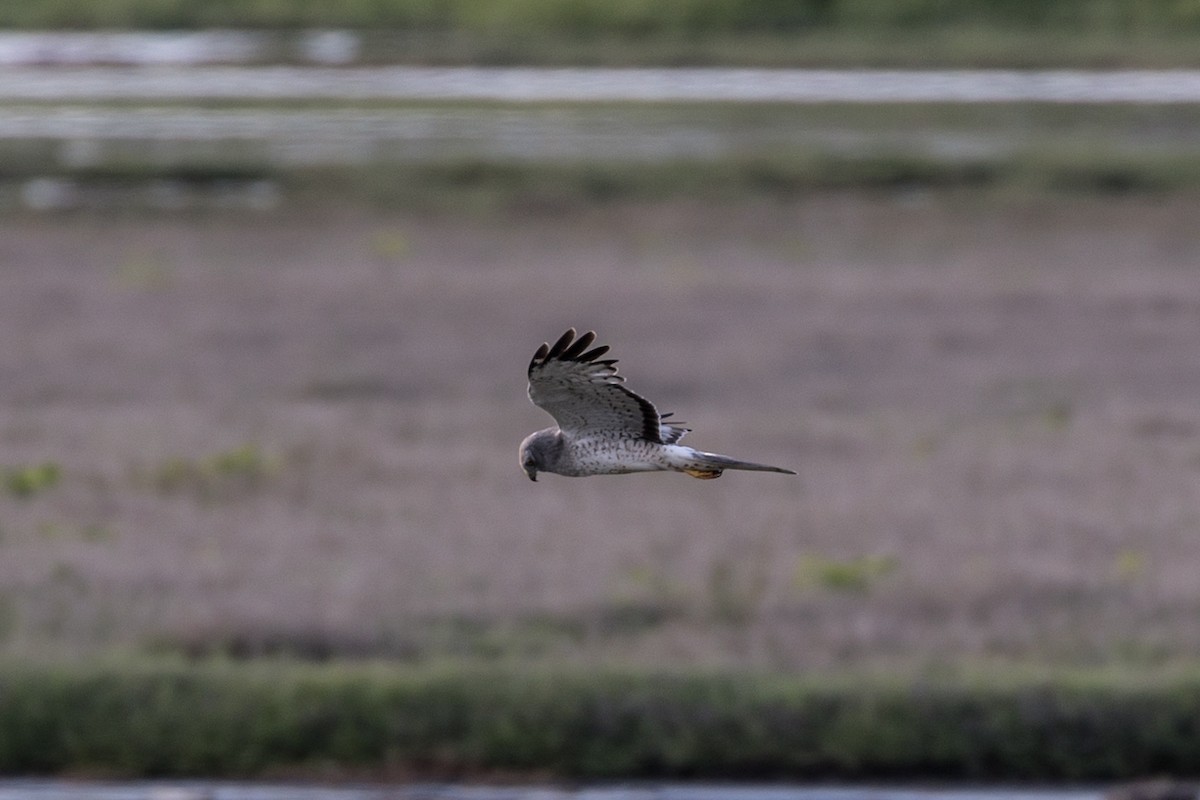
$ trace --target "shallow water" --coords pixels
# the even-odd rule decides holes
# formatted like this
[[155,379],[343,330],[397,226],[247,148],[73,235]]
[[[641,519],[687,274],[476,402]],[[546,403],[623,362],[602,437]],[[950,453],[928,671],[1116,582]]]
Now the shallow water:
[[1116,71],[1028,71],[994,70],[932,71],[691,68],[525,68],[449,67],[169,66],[53,66],[13,66],[0,73],[0,101],[159,100],[446,100],[512,102],[612,102],[621,101],[688,102],[863,103],[911,102],[1182,103],[1200,103],[1200,70]]

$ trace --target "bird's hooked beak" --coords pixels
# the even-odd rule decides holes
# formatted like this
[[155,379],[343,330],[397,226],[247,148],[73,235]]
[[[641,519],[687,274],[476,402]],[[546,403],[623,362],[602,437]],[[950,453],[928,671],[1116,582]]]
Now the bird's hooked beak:
[[519,462],[524,472],[530,480],[536,482],[540,461],[531,444],[532,441],[538,434],[532,434],[521,444]]

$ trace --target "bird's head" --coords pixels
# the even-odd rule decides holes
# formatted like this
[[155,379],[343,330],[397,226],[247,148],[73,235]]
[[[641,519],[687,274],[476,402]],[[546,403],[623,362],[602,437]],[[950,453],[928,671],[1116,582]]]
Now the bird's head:
[[540,463],[534,443],[537,434],[532,434],[521,443],[519,457],[522,468],[531,481],[536,481]]
[[536,481],[538,471],[552,471],[554,458],[561,448],[560,433],[555,429],[547,429],[531,434],[523,440],[520,446],[519,459],[522,468],[531,481]]

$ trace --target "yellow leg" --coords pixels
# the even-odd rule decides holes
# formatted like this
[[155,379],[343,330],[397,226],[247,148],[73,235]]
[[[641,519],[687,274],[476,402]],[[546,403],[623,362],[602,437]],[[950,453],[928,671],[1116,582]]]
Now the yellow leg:
[[714,479],[720,477],[723,471],[721,470],[686,469],[682,470],[687,474],[698,479]]

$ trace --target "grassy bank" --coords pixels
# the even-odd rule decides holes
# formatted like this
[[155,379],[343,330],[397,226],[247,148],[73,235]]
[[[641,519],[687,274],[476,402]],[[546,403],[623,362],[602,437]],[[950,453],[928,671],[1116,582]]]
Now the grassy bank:
[[1045,153],[1022,159],[1002,157],[953,162],[912,154],[882,154],[860,157],[815,153],[777,157],[725,159],[717,162],[682,160],[659,164],[532,164],[468,159],[434,164],[376,164],[370,166],[282,170],[260,165],[191,165],[180,167],[125,164],[63,172],[18,170],[0,176],[0,208],[29,204],[35,186],[50,178],[51,192],[62,197],[37,208],[65,210],[182,210],[207,207],[298,208],[320,206],[334,200],[369,208],[490,214],[501,211],[576,210],[613,204],[695,198],[721,203],[767,200],[789,201],[825,191],[970,191],[992,196],[1031,199],[1061,196],[1163,196],[1200,190],[1200,162],[1194,158],[1153,155],[1110,157],[1097,162],[1071,153]]
[[357,0],[332,5],[289,0],[193,4],[184,0],[103,0],[86,4],[35,0],[0,8],[0,27],[85,29],[126,28],[178,29],[221,27],[278,29],[341,27],[373,32],[368,56],[406,61],[449,63],[691,63],[820,64],[824,63],[1021,65],[1074,64],[1196,64],[1200,36],[1200,5],[1162,0],[1066,0],[1049,4],[1035,0],[909,0],[887,4],[868,0],[737,0],[680,0],[676,2],[580,0],[559,3],[552,0]]
[[250,776],[315,771],[337,775],[508,775],[547,778],[793,778],[1086,781],[1190,771],[1200,757],[1200,674],[1148,681],[1082,675],[996,681],[916,681],[828,679],[737,674],[608,674],[445,671],[405,672],[380,665],[348,667],[220,663],[194,666],[4,667],[0,672],[0,770],[7,774],[72,772],[127,776]]
[[297,202],[318,201],[332,191],[379,206],[402,208],[474,208],[484,210],[504,208],[576,208],[599,204],[702,197],[717,202],[764,199],[789,200],[828,190],[970,190],[1033,197],[1052,195],[1157,195],[1200,190],[1200,162],[1193,158],[1123,157],[1092,161],[1074,154],[1040,154],[1027,158],[985,158],[954,162],[919,155],[887,153],[860,157],[813,153],[780,157],[731,159],[715,162],[682,160],[659,165],[535,165],[473,161],[418,166],[390,165],[360,172],[313,170],[279,177]]

